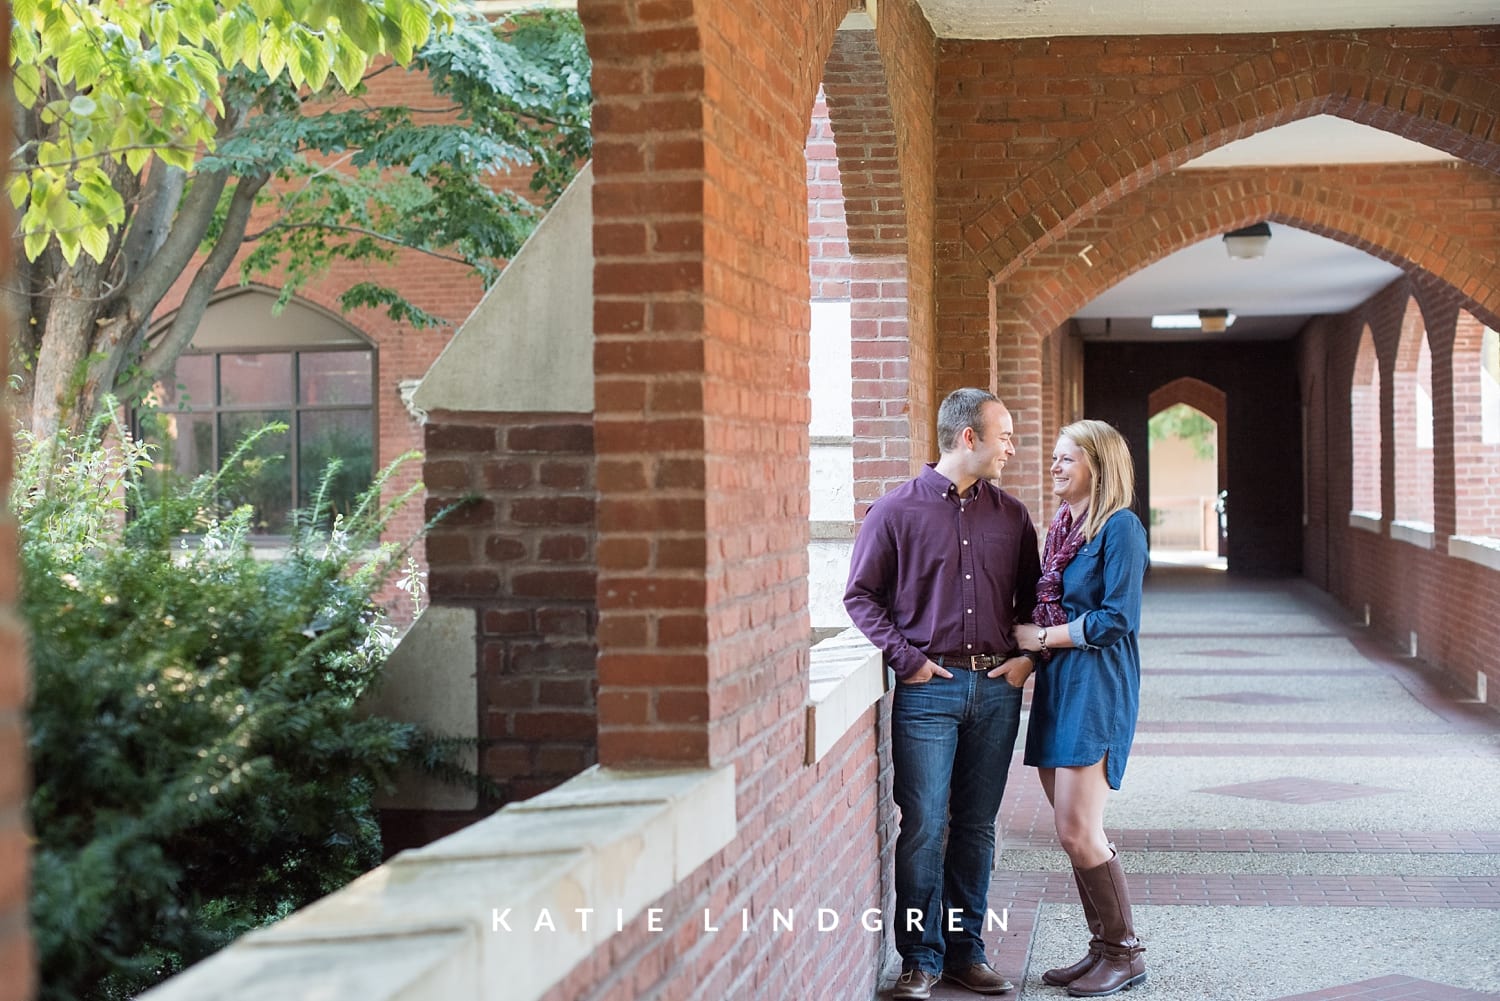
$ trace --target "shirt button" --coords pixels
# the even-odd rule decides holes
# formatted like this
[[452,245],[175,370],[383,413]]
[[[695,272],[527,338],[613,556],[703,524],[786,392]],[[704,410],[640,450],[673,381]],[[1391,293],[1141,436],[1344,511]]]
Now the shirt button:
[[969,544],[969,540],[962,540],[962,544],[966,546]]
[[966,580],[971,579],[972,579],[972,575],[966,573],[965,578]]
[[968,614],[973,614],[973,609],[971,608],[966,610],[967,615]]
[[966,647],[968,649],[972,649],[973,645],[974,644],[967,644]]

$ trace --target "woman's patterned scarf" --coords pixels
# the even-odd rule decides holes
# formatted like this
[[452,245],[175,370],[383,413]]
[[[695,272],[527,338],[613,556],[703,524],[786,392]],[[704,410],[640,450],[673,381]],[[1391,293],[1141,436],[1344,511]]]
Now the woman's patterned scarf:
[[1066,623],[1067,617],[1061,605],[1063,572],[1084,543],[1083,528],[1085,517],[1075,519],[1068,504],[1064,502],[1060,506],[1047,532],[1042,559],[1042,572],[1036,591],[1037,602],[1032,619],[1036,624],[1049,627]]

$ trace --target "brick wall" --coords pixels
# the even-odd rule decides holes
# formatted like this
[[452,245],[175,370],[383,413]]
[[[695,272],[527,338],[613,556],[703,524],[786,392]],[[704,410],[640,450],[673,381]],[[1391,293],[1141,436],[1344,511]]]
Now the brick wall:
[[[1308,399],[1309,427],[1317,429],[1322,461],[1310,463],[1309,496],[1320,498],[1319,517],[1310,517],[1303,548],[1310,575],[1358,615],[1368,606],[1374,633],[1404,651],[1415,631],[1419,656],[1440,667],[1457,686],[1472,692],[1477,673],[1484,673],[1493,687],[1500,679],[1492,654],[1500,633],[1500,572],[1447,555],[1447,540],[1472,506],[1485,518],[1486,500],[1494,491],[1498,457],[1484,452],[1477,425],[1478,359],[1483,322],[1458,306],[1458,294],[1428,278],[1399,281],[1349,313],[1319,319],[1304,332],[1299,347],[1303,376],[1326,387]],[[1366,342],[1379,358],[1382,373],[1394,369],[1404,331],[1409,333],[1415,309],[1431,344],[1434,405],[1433,495],[1434,544],[1431,550],[1391,537],[1384,524],[1379,534],[1349,527],[1346,515],[1355,502],[1355,486],[1377,476],[1387,506],[1398,496],[1394,443],[1389,442],[1397,411],[1395,393],[1383,393],[1380,413],[1383,459],[1377,470],[1354,426],[1350,391],[1361,370],[1357,358]],[[1469,522],[1478,534],[1493,534],[1493,526]]]
[[[912,473],[921,463],[937,458],[934,430],[940,388],[935,378],[937,249],[936,244],[936,176],[934,170],[937,131],[936,100],[938,46],[930,26],[914,0],[884,0],[879,5],[876,32],[895,135],[901,197],[905,208],[905,234],[908,362],[906,432],[910,443],[908,460]],[[880,332],[888,331],[887,318],[882,318]]]
[[501,786],[502,802],[523,799],[561,783],[594,762],[596,755],[595,641],[596,599],[595,477],[592,418],[586,414],[459,414],[438,412],[426,427],[427,516],[453,508],[428,535],[431,597],[437,605],[474,608],[478,626],[477,673],[481,772]]
[[1150,484],[1147,435],[1152,393],[1188,377],[1224,393],[1225,409],[1222,420],[1227,464],[1222,485],[1229,490],[1227,558],[1231,572],[1269,576],[1298,574],[1302,561],[1300,415],[1298,403],[1297,353],[1291,341],[1218,344],[1088,343],[1085,347],[1084,409],[1089,417],[1110,421],[1125,437],[1136,460],[1136,511],[1147,524]]
[[878,39],[873,30],[842,30],[835,36],[823,77],[842,185],[842,216],[847,220],[848,286],[851,314],[854,518],[861,519],[873,501],[909,477],[925,455],[913,456],[911,438],[910,332],[912,319],[907,256],[907,211],[897,147],[897,127]]

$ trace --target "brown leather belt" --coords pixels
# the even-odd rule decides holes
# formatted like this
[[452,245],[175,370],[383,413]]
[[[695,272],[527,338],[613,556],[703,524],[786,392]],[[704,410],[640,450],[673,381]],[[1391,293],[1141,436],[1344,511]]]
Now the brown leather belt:
[[1009,654],[999,654],[988,653],[972,655],[929,655],[929,659],[940,666],[947,668],[957,668],[973,671],[988,671],[1001,666],[1009,658]]

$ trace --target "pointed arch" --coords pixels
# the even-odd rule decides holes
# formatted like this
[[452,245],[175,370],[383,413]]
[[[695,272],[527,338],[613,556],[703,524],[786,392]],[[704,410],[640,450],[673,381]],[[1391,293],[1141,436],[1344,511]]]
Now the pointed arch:
[[[1047,253],[999,284],[1002,303],[1014,303],[1033,330],[1051,330],[1122,279],[1177,251],[1246,223],[1262,219],[1285,223],[1351,246],[1410,271],[1427,273],[1466,295],[1472,308],[1487,316],[1500,316],[1500,264],[1469,241],[1454,240],[1441,221],[1345,186],[1324,172],[1280,171],[1165,178],[1059,238]],[[1490,186],[1500,198],[1500,181],[1475,171],[1473,180]]]
[[1432,352],[1422,308],[1414,296],[1407,299],[1403,312],[1392,380],[1393,420],[1393,475],[1395,491],[1393,518],[1431,534],[1434,521],[1434,458]]
[[1221,485],[1227,482],[1227,429],[1228,407],[1227,394],[1221,389],[1203,380],[1192,377],[1180,377],[1152,391],[1148,398],[1147,417],[1153,417],[1170,407],[1179,404],[1185,404],[1197,410],[1215,422],[1217,430],[1216,443],[1218,471],[1218,478]]
[[1381,368],[1373,332],[1367,323],[1360,334],[1349,395],[1351,446],[1351,495],[1352,511],[1379,520],[1383,514],[1382,422],[1381,417]]

